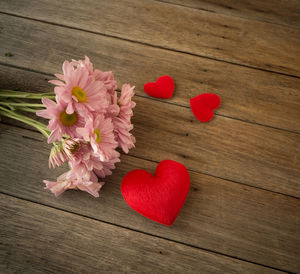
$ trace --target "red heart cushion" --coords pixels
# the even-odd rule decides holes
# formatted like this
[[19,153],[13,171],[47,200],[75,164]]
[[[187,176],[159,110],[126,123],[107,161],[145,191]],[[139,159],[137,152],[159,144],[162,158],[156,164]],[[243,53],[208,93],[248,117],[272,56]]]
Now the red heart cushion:
[[190,104],[192,111],[196,118],[202,122],[207,122],[211,120],[214,114],[213,115],[213,110],[219,107],[219,106],[221,102],[219,96],[216,94],[208,93],[204,93],[190,99]]
[[167,99],[167,98],[171,98],[174,90],[175,86],[173,79],[169,76],[161,76],[155,81],[157,82],[150,82],[145,84],[144,87],[144,91],[149,95],[153,97]]
[[121,191],[125,200],[131,208],[146,217],[163,224],[167,225],[171,225],[175,220],[186,199],[189,190],[190,182],[189,174],[185,166],[175,161],[169,160],[164,160],[159,163],[153,176],[147,171],[140,169],[133,170],[126,175],[123,180],[121,186]]

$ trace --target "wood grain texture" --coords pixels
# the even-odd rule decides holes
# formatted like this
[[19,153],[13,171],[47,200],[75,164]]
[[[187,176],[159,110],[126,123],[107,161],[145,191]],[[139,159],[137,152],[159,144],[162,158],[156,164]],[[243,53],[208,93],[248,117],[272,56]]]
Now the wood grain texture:
[[229,15],[230,16],[235,16],[249,19],[262,21],[277,24],[281,24],[299,28],[300,26],[300,4],[298,0],[269,0],[265,1],[257,0],[245,0],[241,1],[231,0],[158,0],[164,2],[194,8],[206,11]]
[[0,270],[4,273],[12,272],[33,273],[133,273],[196,273],[201,270],[207,273],[214,273],[218,272],[231,273],[280,273],[274,270],[218,255],[176,243],[135,232],[65,212],[0,194],[1,234],[0,233],[2,247],[0,252],[2,260]]
[[16,0],[3,0],[0,5],[0,11],[55,23],[139,42],[206,57],[269,70],[297,76],[300,77],[300,30],[279,25],[222,15],[165,3],[149,0],[124,0],[121,5],[119,0],[103,1],[84,0],[80,1],[68,0],[64,1],[56,0],[52,1],[44,0],[29,0],[20,2]]
[[[189,106],[189,99],[201,93],[212,92],[220,95],[222,102],[221,107],[217,110],[218,114],[279,128],[300,132],[300,79],[256,70],[201,58],[159,49],[97,35],[4,15],[0,15],[1,29],[1,47],[0,62],[12,65],[24,67],[53,74],[61,70],[61,64],[65,59],[82,58],[85,54],[89,56],[97,68],[105,70],[113,70],[120,86],[121,83],[129,82],[135,85],[137,94],[147,96],[143,91],[144,83],[151,81],[162,75],[169,74],[175,79],[176,89],[173,99],[167,102],[185,106]],[[1,85],[18,87],[17,80],[23,83],[27,80],[20,74],[8,76],[3,67]],[[6,52],[11,52],[13,57],[5,57]]]
[[[259,126],[236,120],[229,119],[219,116],[209,123],[199,123],[194,117],[191,111],[186,108],[139,97],[134,97],[137,105],[134,111],[133,123],[135,128],[133,132],[137,139],[136,148],[131,151],[132,155],[154,161],[159,161],[169,158],[185,164],[188,169],[204,173],[253,186],[290,195],[296,197],[300,197],[300,172],[299,168],[300,160],[300,135],[275,129]],[[13,78],[22,91],[28,86],[38,91],[43,91],[45,87],[45,76],[30,72],[24,72],[12,68],[8,68],[2,75],[11,75],[6,78]],[[19,76],[27,81],[26,86],[22,86],[22,81],[16,81]]]
[[40,134],[30,131],[0,124],[0,191],[12,195],[97,219],[184,243],[191,245],[285,270],[296,272],[299,267],[299,250],[300,200],[282,195],[230,182],[194,172],[190,172],[191,180],[191,188],[186,202],[173,226],[167,227],[151,221],[138,214],[128,207],[121,196],[120,187],[121,182],[126,173],[137,168],[143,168],[151,172],[155,170],[156,163],[129,156],[122,155],[121,160],[112,176],[105,178],[106,183],[100,193],[100,198],[96,199],[86,193],[75,191],[68,191],[56,199],[53,194],[43,189],[42,179],[54,179],[66,168],[51,170],[47,169],[47,162],[49,147]]
[[[274,5],[263,20],[259,6],[267,7],[268,3],[248,0],[235,5],[249,19],[244,19],[242,13],[222,14],[232,0],[222,0],[216,4],[215,0],[200,1],[215,6],[216,13],[186,7],[178,5],[147,0],[121,1],[91,1],[4,0],[0,2],[0,11],[14,15],[0,14],[0,88],[18,88],[22,90],[45,91],[54,88],[47,83],[49,75],[59,71],[64,59],[81,58],[86,53],[98,67],[104,70],[113,70],[120,83],[128,82],[137,86],[136,106],[134,120],[137,147],[127,156],[123,155],[112,176],[108,177],[98,200],[80,191],[68,191],[58,198],[43,189],[42,179],[54,179],[66,169],[48,170],[47,159],[50,148],[38,133],[7,125],[0,125],[0,167],[1,225],[0,272],[116,272],[151,272],[272,273],[274,269],[291,272],[299,272],[300,242],[300,93],[300,28],[296,25],[286,26],[294,22],[297,7],[290,13],[289,9],[297,4],[292,0],[281,9]],[[131,210],[123,200],[120,190],[121,179],[132,169],[143,168],[153,173],[157,162],[166,158],[174,159],[186,165],[190,172],[191,186],[187,201],[173,227],[165,227],[149,220]],[[215,92],[221,96],[222,105],[214,119],[208,125],[197,122],[188,107],[190,98],[202,92]],[[143,84],[165,74],[170,74],[176,80],[176,91],[173,99],[165,102],[153,100],[143,93]],[[9,119],[4,121],[10,124],[19,125]],[[270,23],[261,21],[278,20]]]

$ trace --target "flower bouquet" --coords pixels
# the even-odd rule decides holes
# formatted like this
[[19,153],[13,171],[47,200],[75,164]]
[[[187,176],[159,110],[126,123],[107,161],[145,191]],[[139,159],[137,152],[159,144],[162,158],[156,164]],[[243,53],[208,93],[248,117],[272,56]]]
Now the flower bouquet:
[[[33,93],[4,90],[0,91],[0,114],[23,122],[34,127],[44,135],[53,146],[49,157],[49,167],[61,166],[64,162],[68,162],[70,170],[58,177],[56,182],[44,180],[45,187],[57,196],[69,189],[78,189],[87,192],[96,197],[100,197],[98,193],[104,182],[98,182],[98,177],[103,178],[107,175],[113,174],[111,170],[115,168],[115,164],[120,161],[120,154],[117,150],[118,146],[126,153],[134,147],[135,139],[130,132],[133,128],[131,121],[135,104],[132,100],[135,89],[128,84],[123,85],[119,97],[116,90],[117,85],[112,72],[103,72],[94,68],[88,57],[83,60],[65,61],[62,66],[63,74],[54,74],[58,78],[49,82],[55,85],[54,92],[44,93]],[[49,119],[48,126],[24,115],[24,112],[32,112],[41,117]],[[42,104],[31,102],[36,99],[41,99]]]

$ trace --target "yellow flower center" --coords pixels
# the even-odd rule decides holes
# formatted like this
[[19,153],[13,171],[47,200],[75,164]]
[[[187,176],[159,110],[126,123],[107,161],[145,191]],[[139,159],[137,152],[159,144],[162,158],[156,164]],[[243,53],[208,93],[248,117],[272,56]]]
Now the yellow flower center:
[[98,128],[97,127],[94,131],[94,134],[96,134],[96,142],[99,143],[100,143],[101,137],[101,136],[100,132]]
[[71,114],[67,114],[65,110],[63,111],[59,114],[59,119],[62,124],[62,125],[66,126],[70,126],[74,125],[77,121],[78,120],[77,118],[77,114],[75,112]]
[[80,102],[85,102],[87,101],[87,97],[85,91],[79,87],[78,86],[74,86],[76,87],[73,87],[71,93],[72,91],[72,95],[76,97],[79,103]]

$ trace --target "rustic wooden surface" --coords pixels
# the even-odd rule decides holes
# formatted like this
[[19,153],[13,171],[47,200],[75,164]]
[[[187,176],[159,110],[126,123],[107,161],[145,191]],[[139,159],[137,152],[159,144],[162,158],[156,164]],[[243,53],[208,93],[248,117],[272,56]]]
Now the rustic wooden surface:
[[20,1],[16,0],[2,1],[0,7],[1,11],[11,14],[58,24],[95,33],[137,42],[153,46],[171,49],[177,51],[224,61],[230,63],[241,64],[251,67],[280,72],[291,75],[300,76],[300,66],[299,59],[295,58],[300,56],[300,29],[270,23],[213,13],[200,10],[187,8],[183,6],[173,5],[157,1],[141,0],[124,0],[121,5],[119,0],[101,1],[85,0],[81,1],[65,0],[52,0],[49,6],[49,0],[26,0]]
[[[134,130],[138,145],[127,155],[123,155],[112,176],[108,177],[98,200],[83,192],[69,191],[57,198],[43,188],[42,178],[53,179],[65,169],[52,170],[47,169],[48,146],[41,135],[32,129],[8,119],[2,119],[0,126],[0,158],[1,226],[0,271],[4,273],[95,273],[100,272],[147,273],[253,273],[300,272],[300,76],[300,3],[296,1],[253,1],[211,0],[117,1],[1,0],[0,5],[0,88],[18,88],[22,90],[49,91],[53,88],[47,81],[53,78],[52,74],[61,70],[61,64],[65,59],[82,58],[86,53],[100,69],[114,71],[119,84],[128,82],[136,86]],[[124,175],[132,169],[141,168],[153,172],[157,163],[167,157],[186,164],[191,176],[191,188],[186,203],[173,226],[166,227],[146,219],[129,208],[120,194],[120,184]],[[194,118],[189,108],[189,98],[204,92],[214,92],[220,95],[222,103],[211,123],[201,124]],[[143,84],[165,74],[173,75],[177,88],[172,100],[156,100],[143,93]]]
[[232,16],[258,20],[258,21],[269,22],[276,24],[287,25],[293,27],[300,27],[300,17],[299,15],[300,11],[299,0],[291,0],[287,1],[281,0],[264,1],[258,0],[242,0],[244,1],[229,0],[161,0],[163,2],[171,3],[187,7],[195,8],[200,10],[217,13],[224,14]]
[[[1,199],[0,206],[1,217],[5,219],[5,229],[1,227],[3,239],[2,244],[6,247],[5,262],[8,269],[21,273],[28,272],[53,273],[53,271],[61,273],[91,273],[116,271],[118,269],[128,273],[153,273],[178,272],[176,273],[196,272],[200,269],[208,273],[225,272],[230,273],[244,271],[255,273],[279,273],[278,271],[269,269],[245,262],[212,253],[163,239],[133,231],[128,231],[120,227],[48,207],[0,194]],[[13,260],[12,264],[8,259]]]

